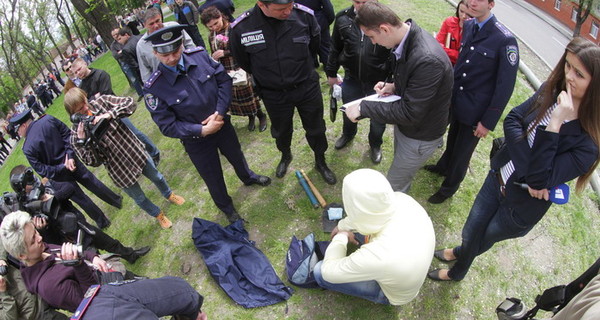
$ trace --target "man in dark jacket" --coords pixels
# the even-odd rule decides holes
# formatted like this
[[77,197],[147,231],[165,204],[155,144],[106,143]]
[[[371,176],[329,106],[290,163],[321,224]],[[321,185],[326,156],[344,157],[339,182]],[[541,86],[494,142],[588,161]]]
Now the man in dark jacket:
[[118,41],[122,46],[120,58],[123,63],[126,64],[130,71],[128,75],[132,77],[130,80],[139,97],[138,101],[140,101],[143,96],[143,92],[142,83],[138,61],[136,47],[138,42],[141,38],[141,35],[133,35],[131,29],[128,27],[123,27],[118,32]]
[[[332,45],[325,71],[328,77],[329,85],[340,84],[337,78],[337,72],[341,64],[345,71],[344,79],[342,84],[342,101],[347,103],[375,93],[373,88],[377,82],[384,81],[388,72],[386,63],[390,57],[391,51],[385,47],[372,43],[362,32],[354,22],[356,12],[365,2],[353,2],[353,6],[342,11],[337,14],[332,37]],[[381,152],[382,137],[385,130],[385,123],[379,123],[371,118],[369,136],[370,154],[371,160],[375,163],[379,163],[382,157]],[[353,139],[357,132],[357,124],[351,121],[343,114],[343,129],[342,136],[336,141],[335,148],[342,149]]]
[[349,119],[356,122],[359,117],[368,117],[377,121],[396,125],[394,131],[394,159],[387,176],[395,191],[408,192],[415,173],[442,143],[447,124],[453,82],[451,62],[437,41],[427,32],[410,19],[403,23],[388,6],[372,1],[364,4],[357,14],[356,23],[372,42],[390,48],[394,48],[394,83],[379,82],[375,88],[377,95],[384,96],[394,94],[401,98],[393,102],[365,101],[348,106],[346,113]]
[[316,18],[321,30],[321,41],[319,49],[319,62],[325,66],[327,62],[331,47],[330,24],[335,20],[335,12],[330,0],[295,0],[295,3],[301,4],[313,10],[315,18]]
[[186,26],[185,30],[189,34],[193,41],[196,46],[200,46],[205,47],[205,44],[199,31],[197,25],[199,21],[199,15],[197,7],[189,1],[179,0],[175,0],[174,12],[177,22],[182,25]]

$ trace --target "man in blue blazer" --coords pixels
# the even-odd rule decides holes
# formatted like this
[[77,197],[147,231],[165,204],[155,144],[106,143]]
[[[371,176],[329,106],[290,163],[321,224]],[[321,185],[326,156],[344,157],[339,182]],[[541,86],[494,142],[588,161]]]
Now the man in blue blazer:
[[469,10],[474,19],[465,22],[460,54],[454,69],[454,83],[451,107],[450,128],[448,133],[446,149],[436,165],[424,166],[427,170],[446,177],[438,191],[427,200],[432,204],[442,203],[456,192],[465,176],[472,155],[480,139],[486,137],[489,131],[494,129],[502,114],[511,96],[514,86],[519,63],[518,46],[515,38],[509,30],[497,20],[491,11],[495,4],[494,0],[468,0]]

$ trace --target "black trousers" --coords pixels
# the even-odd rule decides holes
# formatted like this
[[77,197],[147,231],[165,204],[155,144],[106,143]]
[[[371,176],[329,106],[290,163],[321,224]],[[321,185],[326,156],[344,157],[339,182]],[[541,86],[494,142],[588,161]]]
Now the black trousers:
[[442,156],[435,165],[447,175],[439,190],[442,195],[449,197],[453,195],[458,189],[465,176],[473,153],[480,139],[473,135],[473,126],[463,124],[455,120],[452,120],[449,128],[446,148]]
[[289,90],[272,90],[261,88],[261,95],[271,122],[271,135],[275,139],[278,150],[284,153],[290,153],[293,133],[293,120],[295,108],[297,109],[305,132],[305,136],[310,147],[316,155],[323,155],[328,147],[325,133],[326,129],[323,117],[323,101],[318,76],[315,72],[311,78],[298,85],[294,88]]

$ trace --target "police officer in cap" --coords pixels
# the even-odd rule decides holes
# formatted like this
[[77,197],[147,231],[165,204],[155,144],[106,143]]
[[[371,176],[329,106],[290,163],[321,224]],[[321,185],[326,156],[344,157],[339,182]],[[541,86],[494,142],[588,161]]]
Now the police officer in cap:
[[323,103],[318,74],[315,70],[316,64],[316,56],[319,50],[320,40],[320,28],[311,10],[290,0],[259,0],[254,8],[242,14],[231,26],[230,41],[233,55],[241,68],[252,74],[272,122],[271,133],[275,139],[277,147],[282,154],[281,160],[276,170],[276,176],[281,178],[285,175],[292,156],[290,147],[292,138],[294,108],[297,108],[306,132],[305,136],[315,155],[316,168],[328,184],[336,184],[336,178],[325,162],[325,152],[328,146],[325,134],[325,123],[323,119]]
[[144,85],[146,105],[153,119],[165,136],[180,139],[191,160],[206,184],[213,200],[219,209],[223,211],[231,223],[240,219],[227,192],[219,156],[220,151],[232,165],[239,179],[246,185],[257,184],[263,186],[269,185],[271,181],[269,177],[258,175],[249,169],[234,129],[230,122],[230,116],[226,114],[231,99],[232,89],[232,79],[227,74],[223,66],[212,59],[202,47],[184,50],[182,44],[184,26],[173,26],[156,31],[146,38],[152,43],[155,56],[162,62]]

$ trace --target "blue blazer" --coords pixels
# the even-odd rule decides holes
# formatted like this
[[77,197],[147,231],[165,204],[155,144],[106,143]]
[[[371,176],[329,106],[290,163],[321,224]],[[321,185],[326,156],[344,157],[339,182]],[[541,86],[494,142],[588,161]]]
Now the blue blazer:
[[541,219],[551,205],[550,201],[541,200],[531,197],[527,191],[515,186],[513,182],[527,183],[532,189],[548,189],[577,178],[587,172],[599,156],[599,149],[588,133],[584,131],[579,120],[569,121],[561,126],[559,133],[546,132],[544,126],[538,126],[533,145],[531,149],[525,137],[528,125],[535,119],[536,114],[529,114],[530,109],[539,95],[539,91],[523,103],[511,110],[504,121],[504,131],[506,139],[507,147],[502,149],[492,160],[492,169],[499,170],[510,158],[515,166],[515,171],[506,183],[506,200],[509,206],[513,209],[521,223],[528,224],[535,224]]

